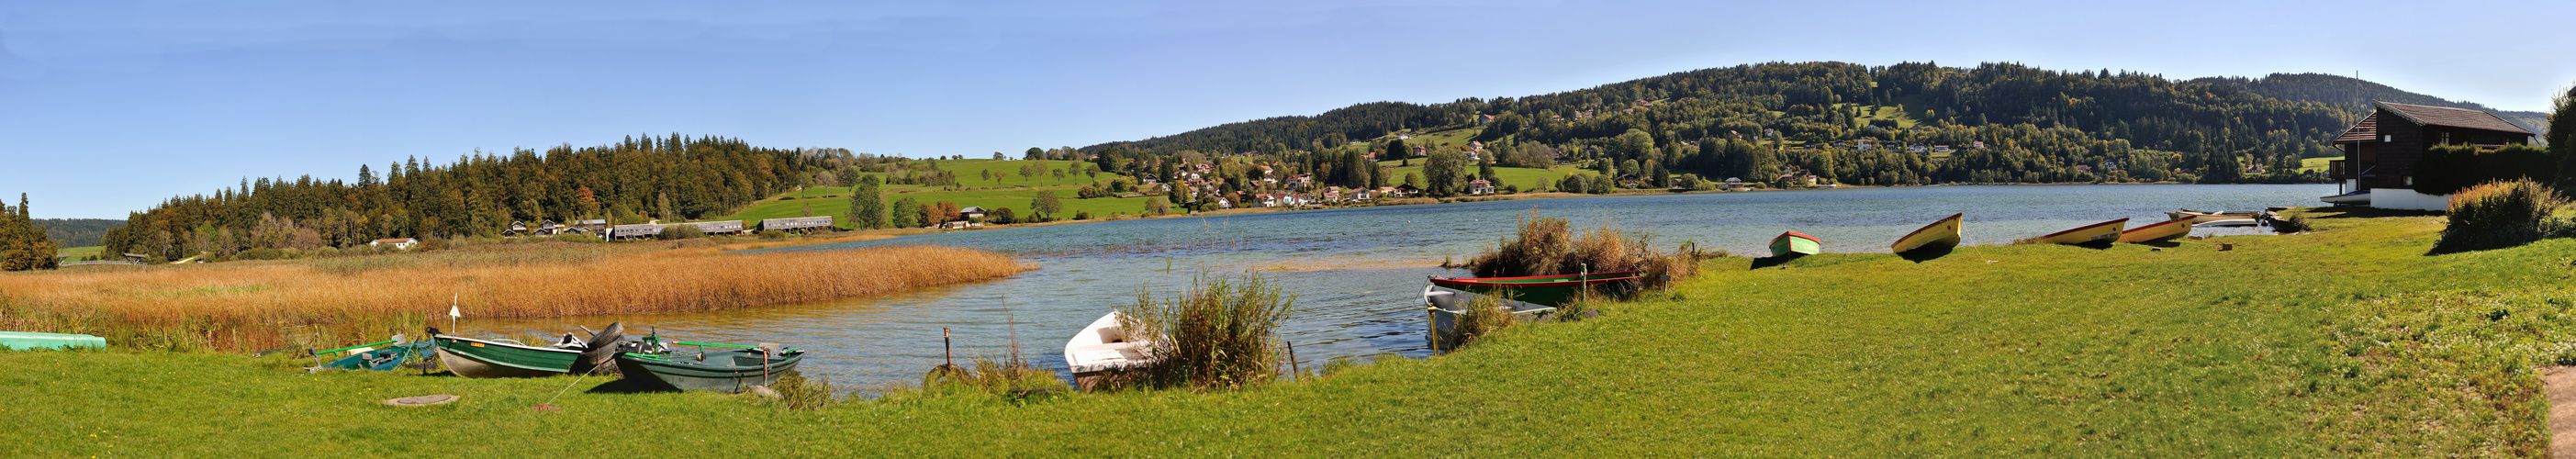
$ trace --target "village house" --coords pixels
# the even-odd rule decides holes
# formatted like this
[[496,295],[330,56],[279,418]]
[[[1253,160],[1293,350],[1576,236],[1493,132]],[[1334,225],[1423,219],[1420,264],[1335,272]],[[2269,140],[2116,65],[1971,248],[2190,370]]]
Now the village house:
[[415,238],[390,238],[374,240],[369,243],[369,247],[385,247],[389,246],[396,250],[409,250],[416,246],[419,241]]
[[502,233],[505,236],[525,235],[530,233],[531,227],[523,221],[512,221]]
[[2378,208],[2417,210],[2446,210],[2449,195],[2428,195],[2414,191],[2415,164],[2429,147],[2467,144],[2487,148],[2528,144],[2533,133],[2483,111],[2373,101],[2375,112],[2359,121],[2333,140],[2333,146],[2347,155],[2345,160],[2332,161],[2329,166],[2329,178],[2341,181],[2343,192],[2368,191],[2367,205]]
[[1928,147],[1922,144],[1910,144],[1907,149],[1907,152],[1912,153],[1924,153],[1928,151]]
[[1487,125],[1492,123],[1497,118],[1493,115],[1478,115],[1477,122],[1478,125]]
[[1983,149],[1987,148],[1986,142],[1978,141],[1972,141],[1969,146],[1974,149]]
[[808,232],[818,230],[830,230],[834,224],[834,217],[829,215],[822,216],[800,217],[769,219],[762,220],[760,230],[765,231],[775,231]]
[[1482,179],[1467,181],[1467,190],[1469,194],[1476,195],[1491,194],[1495,192],[1495,188],[1490,181]]
[[989,211],[979,206],[969,206],[959,209],[959,216],[960,220],[969,221],[981,221]]
[[1932,152],[1937,153],[1948,153],[1953,151],[1949,145],[1934,145],[1931,149]]

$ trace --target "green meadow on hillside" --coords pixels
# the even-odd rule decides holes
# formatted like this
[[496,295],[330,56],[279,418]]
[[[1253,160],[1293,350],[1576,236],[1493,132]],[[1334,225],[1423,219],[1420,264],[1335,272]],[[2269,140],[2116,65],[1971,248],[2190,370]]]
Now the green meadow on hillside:
[[[2048,245],[1972,246],[1919,262],[1887,254],[1825,254],[1788,261],[1720,257],[1672,290],[1605,306],[1599,319],[1519,327],[1453,354],[1423,359],[1392,359],[1317,378],[1230,392],[1147,391],[1051,395],[1022,400],[967,391],[931,391],[794,412],[751,398],[703,393],[620,393],[602,379],[474,380],[398,372],[306,374],[291,362],[202,353],[0,352],[0,415],[16,420],[4,456],[169,455],[658,454],[684,450],[754,455],[951,455],[1005,451],[1041,455],[1314,455],[2047,456],[2527,456],[2547,454],[2546,409],[2532,367],[2576,362],[2575,291],[2563,283],[2576,240],[2558,239],[2505,249],[2427,256],[2441,218],[2312,210],[2318,232],[2092,248]],[[456,404],[417,410],[379,406],[377,400],[422,394],[461,394]],[[530,411],[570,384],[554,412]]]

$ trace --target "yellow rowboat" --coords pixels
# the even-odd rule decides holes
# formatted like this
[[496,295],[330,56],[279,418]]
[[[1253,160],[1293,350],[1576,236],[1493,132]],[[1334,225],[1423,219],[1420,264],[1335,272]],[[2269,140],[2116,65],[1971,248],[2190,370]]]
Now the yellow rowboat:
[[1962,213],[1953,215],[1925,226],[1901,238],[1890,246],[1894,253],[1904,253],[1931,247],[1951,247],[1959,244],[1962,236]]
[[2253,212],[2221,212],[2193,211],[2188,209],[2177,212],[2165,212],[2169,217],[2174,219],[2191,218],[2196,223],[2206,223],[2235,220],[2255,220],[2259,213]]
[[2081,244],[2099,241],[2112,241],[2117,239],[2129,218],[2122,218],[2109,221],[2088,225],[2054,233],[2040,237],[2038,242],[2054,244]]
[[2133,243],[2153,241],[2173,238],[2187,235],[2193,227],[2194,218],[2178,218],[2162,222],[2146,225],[2136,228],[2127,230],[2121,233],[2118,242]]

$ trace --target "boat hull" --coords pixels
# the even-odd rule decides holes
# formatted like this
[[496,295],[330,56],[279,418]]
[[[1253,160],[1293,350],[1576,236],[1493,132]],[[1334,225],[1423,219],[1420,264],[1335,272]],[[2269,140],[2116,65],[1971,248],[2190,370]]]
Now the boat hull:
[[0,347],[13,350],[91,348],[105,348],[105,342],[101,337],[89,335],[23,332],[0,332]]
[[1601,291],[1629,288],[1644,277],[1643,271],[1619,271],[1578,275],[1563,275],[1487,278],[1431,278],[1430,283],[1443,287],[1483,295],[1495,295],[1511,299],[1550,306],[1562,306],[1582,296],[1587,289]]
[[738,393],[754,385],[769,386],[778,379],[793,374],[803,355],[803,351],[788,350],[782,355],[765,358],[756,350],[710,352],[702,354],[676,352],[665,354],[619,353],[615,360],[625,379],[649,389]]
[[456,375],[472,378],[541,377],[565,374],[580,355],[579,351],[516,345],[459,337],[440,335],[435,338],[437,354],[442,364]]
[[1964,213],[1950,216],[1920,228],[1896,241],[1890,247],[1893,252],[1903,253],[1930,248],[1940,248],[1953,247],[1959,244],[1963,235],[1962,224]]
[[2038,241],[2042,243],[2059,244],[2082,244],[2103,241],[2113,241],[2119,238],[2128,218],[2113,220],[2079,227],[2043,236]]
[[2174,238],[2183,236],[2188,234],[2193,224],[2194,219],[2186,218],[2180,218],[2146,225],[2122,232],[2118,242],[2129,243],[2147,242]]
[[338,359],[323,365],[324,368],[355,370],[390,371],[405,363],[420,359],[427,359],[435,347],[434,342],[414,342],[390,346],[384,348],[369,350]]
[[1811,255],[1821,253],[1821,241],[1815,237],[1801,233],[1791,231],[1785,232],[1771,241],[1770,248],[1774,257],[1784,257],[1792,254]]

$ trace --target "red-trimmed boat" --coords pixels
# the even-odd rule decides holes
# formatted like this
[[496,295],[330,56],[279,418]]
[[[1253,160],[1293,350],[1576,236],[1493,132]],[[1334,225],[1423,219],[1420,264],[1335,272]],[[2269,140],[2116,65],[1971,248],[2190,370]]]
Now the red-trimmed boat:
[[1480,278],[1429,278],[1431,284],[1477,294],[1498,296],[1507,299],[1550,306],[1563,306],[1576,298],[1585,290],[1607,290],[1629,288],[1644,277],[1644,271],[1618,271],[1572,275],[1558,275]]

